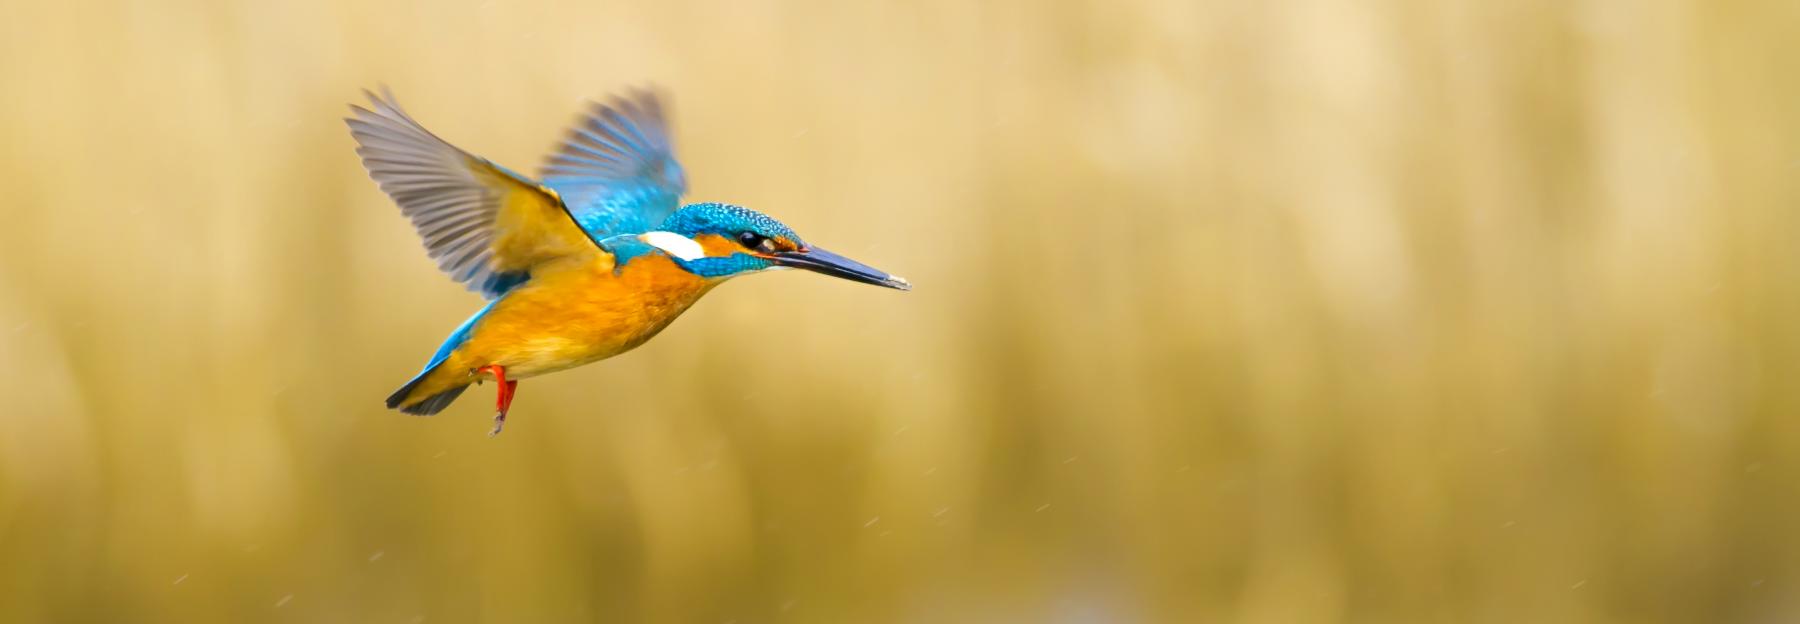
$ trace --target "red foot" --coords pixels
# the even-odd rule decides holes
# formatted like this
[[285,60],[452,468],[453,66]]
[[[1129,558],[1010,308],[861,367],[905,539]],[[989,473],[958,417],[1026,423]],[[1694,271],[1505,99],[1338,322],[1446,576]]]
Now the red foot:
[[508,381],[505,376],[505,367],[497,365],[487,365],[476,370],[479,374],[483,372],[492,374],[498,383],[496,405],[497,413],[494,419],[495,425],[489,436],[499,435],[503,427],[506,417],[515,394],[518,381]]

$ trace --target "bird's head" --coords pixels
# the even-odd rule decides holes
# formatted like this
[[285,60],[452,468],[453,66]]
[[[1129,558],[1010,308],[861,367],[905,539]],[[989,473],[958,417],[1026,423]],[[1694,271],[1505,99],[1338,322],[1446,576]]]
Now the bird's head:
[[664,251],[684,269],[703,277],[721,279],[775,268],[799,268],[853,281],[910,291],[910,283],[904,279],[806,243],[790,228],[770,217],[744,207],[715,203],[685,205],[669,216],[658,230],[639,235],[639,240]]

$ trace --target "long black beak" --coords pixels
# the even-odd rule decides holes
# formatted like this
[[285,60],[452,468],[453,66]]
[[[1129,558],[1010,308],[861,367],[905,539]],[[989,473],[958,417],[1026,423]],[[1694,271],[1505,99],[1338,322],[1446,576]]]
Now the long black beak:
[[817,247],[810,247],[804,250],[776,253],[773,258],[776,265],[804,269],[853,281],[906,291],[911,289],[910,283],[903,278],[882,271]]

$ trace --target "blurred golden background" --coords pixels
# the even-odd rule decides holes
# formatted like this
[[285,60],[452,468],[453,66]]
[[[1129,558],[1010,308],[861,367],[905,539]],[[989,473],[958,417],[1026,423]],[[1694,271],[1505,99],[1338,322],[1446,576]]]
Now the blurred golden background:
[[[0,614],[17,622],[1783,622],[1800,616],[1800,250],[1800,4],[1776,2],[1089,1],[749,2],[0,2]],[[362,172],[341,119],[362,88],[387,83],[420,121],[459,146],[530,172],[587,99],[652,81],[673,97],[677,142],[698,199],[739,202],[781,218],[811,240],[914,280],[906,295],[798,273],[747,278],[717,291],[647,346],[617,359],[524,383],[506,433],[489,440],[490,384],[434,419],[406,418],[380,404],[480,302],[436,271],[399,213]]]

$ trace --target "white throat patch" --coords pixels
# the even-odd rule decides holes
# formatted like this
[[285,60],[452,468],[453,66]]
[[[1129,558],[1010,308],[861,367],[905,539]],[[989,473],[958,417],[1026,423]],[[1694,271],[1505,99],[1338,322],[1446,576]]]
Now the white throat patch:
[[684,261],[691,261],[704,257],[705,253],[699,243],[690,238],[672,232],[662,231],[650,231],[639,236],[640,240]]

